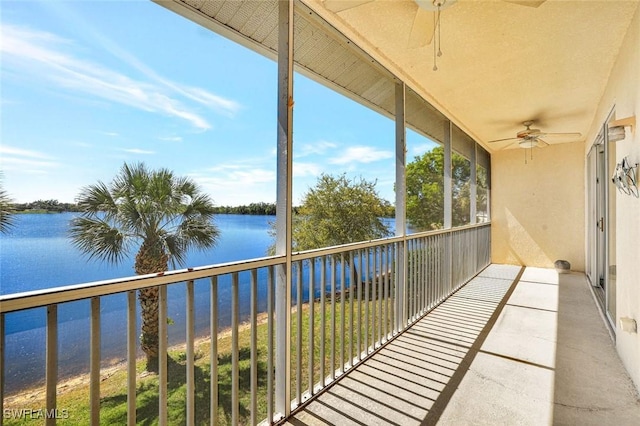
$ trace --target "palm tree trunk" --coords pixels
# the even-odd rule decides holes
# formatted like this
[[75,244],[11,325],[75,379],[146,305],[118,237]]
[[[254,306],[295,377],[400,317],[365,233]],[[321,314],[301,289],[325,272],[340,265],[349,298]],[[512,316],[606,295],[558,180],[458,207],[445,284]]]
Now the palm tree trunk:
[[[139,290],[138,297],[140,303],[142,320],[140,341],[142,350],[144,351],[147,359],[146,369],[150,372],[158,372],[159,338],[159,318],[158,314],[159,308],[159,287],[149,287]],[[135,268],[137,274],[161,273],[167,270],[168,257],[157,242],[149,242],[145,241],[141,247],[136,257]]]

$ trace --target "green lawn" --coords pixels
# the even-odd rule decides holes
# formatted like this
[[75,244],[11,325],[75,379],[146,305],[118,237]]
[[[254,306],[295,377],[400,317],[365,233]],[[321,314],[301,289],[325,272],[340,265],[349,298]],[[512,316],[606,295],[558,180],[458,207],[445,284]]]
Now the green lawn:
[[[186,424],[186,353],[182,350],[174,350],[169,353],[168,364],[168,402],[169,424]],[[123,366],[101,381],[101,406],[100,419],[102,424],[126,424],[126,366]],[[324,357],[325,377],[331,373],[331,328],[332,308],[329,296],[323,313],[319,302],[314,303],[314,345],[313,354],[314,368],[313,381],[317,384],[320,380],[320,366]],[[218,338],[218,415],[219,425],[231,424],[231,335],[226,333]],[[209,359],[210,341],[204,341],[196,347],[195,366],[196,424],[208,424],[210,417],[210,366]],[[143,374],[144,361],[140,360],[137,364],[138,373],[136,398],[137,402],[137,423],[143,425],[157,425],[158,405],[158,376]],[[344,346],[344,359],[348,363],[350,348],[355,356],[358,352],[356,340],[351,338],[350,319],[356,331],[358,323],[358,301],[355,297],[353,316],[349,307],[349,296],[345,295],[344,316],[338,294],[335,306],[335,368],[340,367],[340,349]],[[67,411],[69,418],[59,422],[66,425],[85,425],[89,423],[89,384],[79,384],[58,395],[58,409]],[[240,424],[250,423],[250,344],[251,332],[250,327],[242,327],[239,336],[239,370]],[[257,419],[261,422],[267,415],[267,323],[257,326],[258,346],[258,382]],[[303,392],[309,387],[308,371],[311,358],[309,350],[310,305],[306,304],[302,308],[301,386]],[[362,336],[367,330],[369,346],[377,332],[380,318],[380,302],[362,300],[360,306],[361,330]],[[298,314],[294,311],[292,315],[291,341],[292,375],[291,386],[292,398],[296,397]],[[5,409],[44,408],[44,394],[40,397],[12,404],[5,403]],[[34,421],[30,419],[5,419],[4,425],[35,425]],[[325,322],[325,352],[323,358],[320,350],[322,317]],[[369,327],[365,323],[365,310],[369,306]],[[365,349],[363,336],[360,349]],[[387,315],[387,323],[391,325],[391,318]],[[342,329],[344,317],[344,340]]]

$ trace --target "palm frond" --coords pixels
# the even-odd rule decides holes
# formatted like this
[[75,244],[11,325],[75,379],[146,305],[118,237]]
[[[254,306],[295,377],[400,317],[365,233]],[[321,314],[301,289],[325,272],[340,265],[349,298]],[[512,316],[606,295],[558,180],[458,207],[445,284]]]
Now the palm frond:
[[182,222],[178,229],[177,235],[179,235],[181,239],[188,241],[188,246],[200,249],[204,249],[212,247],[217,243],[219,236],[219,230],[210,220],[203,218],[191,218]]
[[72,220],[69,233],[73,245],[90,258],[97,258],[112,263],[119,263],[124,259],[128,252],[127,235],[116,227],[112,226],[104,220],[99,218],[77,217]]
[[76,200],[81,210],[89,215],[95,214],[103,211],[107,216],[111,216],[117,213],[118,207],[115,199],[108,186],[100,181],[96,184],[87,186],[82,189],[80,196],[78,196]]
[[0,233],[8,233],[15,225],[15,219],[14,214],[13,201],[5,190],[2,181],[3,175],[0,171]]

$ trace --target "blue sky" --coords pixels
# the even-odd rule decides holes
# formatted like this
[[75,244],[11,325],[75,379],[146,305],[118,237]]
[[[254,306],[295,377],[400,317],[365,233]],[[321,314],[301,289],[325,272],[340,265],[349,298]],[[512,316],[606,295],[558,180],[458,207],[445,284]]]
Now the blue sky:
[[[191,22],[149,1],[2,1],[0,15],[2,31],[0,85],[1,94],[0,159],[4,187],[15,201],[24,202],[52,198],[72,203],[82,187],[100,180],[108,183],[124,162],[145,162],[150,168],[165,167],[192,178],[220,205],[238,205],[256,201],[274,202],[276,197],[276,63]],[[314,184],[321,173],[343,173],[376,181],[380,196],[394,202],[394,122],[298,74],[294,81],[294,204],[298,203],[303,193]],[[432,147],[429,141],[408,131],[408,160]]]

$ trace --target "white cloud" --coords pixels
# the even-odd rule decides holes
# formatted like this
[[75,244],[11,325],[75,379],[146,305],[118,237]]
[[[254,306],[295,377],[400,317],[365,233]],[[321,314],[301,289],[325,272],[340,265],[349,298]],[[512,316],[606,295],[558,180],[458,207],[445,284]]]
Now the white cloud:
[[223,164],[208,168],[206,170],[192,174],[193,178],[200,183],[209,187],[213,187],[225,189],[232,187],[243,188],[247,188],[253,185],[257,184],[275,182],[276,178],[276,174],[275,169],[268,169],[260,167],[256,167],[245,163],[235,163],[233,164]]
[[3,154],[3,160],[5,155],[12,155],[24,157],[44,159],[49,159],[52,158],[48,155],[37,151],[21,149],[22,148],[17,148],[5,145],[0,145],[0,154]]
[[275,187],[276,175],[275,170],[238,165],[224,165],[218,167],[214,167],[202,172],[191,174],[192,178],[207,192],[211,194],[216,203],[222,205],[237,205],[263,201],[272,202],[276,195]]
[[114,132],[104,132],[102,133],[108,136],[115,137],[121,136],[118,134],[120,133]]
[[3,25],[1,50],[3,57],[3,63],[19,72],[35,74],[38,78],[54,84],[61,88],[115,102],[145,111],[157,113],[185,120],[199,130],[206,130],[213,127],[200,113],[184,104],[184,100],[193,101],[226,116],[232,116],[241,108],[237,102],[220,97],[201,88],[184,86],[159,76],[132,56],[113,45],[111,49],[118,52],[121,59],[126,59],[127,64],[142,72],[148,81],[136,80],[120,72],[108,68],[100,64],[81,59],[64,51],[74,46],[72,42],[61,38],[53,34],[12,25]]
[[233,117],[241,108],[240,104],[235,101],[224,98],[211,93],[201,88],[174,85],[170,86],[172,87],[181,89],[183,95],[193,100],[211,108],[221,114],[231,117]]
[[179,136],[167,136],[165,137],[159,137],[158,139],[163,141],[176,142],[182,142],[183,140],[183,138]]
[[299,147],[294,146],[294,157],[299,158],[305,157],[311,155],[319,155],[324,154],[327,150],[338,147],[337,143],[321,140],[315,143],[304,144]]
[[128,148],[126,149],[121,149],[125,152],[135,154],[150,155],[156,153],[153,151],[146,150],[135,148]]
[[424,143],[417,145],[413,146],[411,149],[411,155],[415,157],[415,156],[419,156],[429,151],[438,145],[432,142],[426,142],[428,143]]
[[312,163],[299,162],[293,161],[293,177],[317,176],[322,173],[322,169],[318,164]]
[[332,164],[336,164],[341,165],[353,163],[369,163],[394,157],[391,151],[380,150],[376,148],[368,146],[355,146],[353,147],[349,147],[340,155],[328,160]]
[[6,170],[19,170],[23,172],[38,173],[45,173],[45,169],[61,166],[58,162],[54,161],[55,159],[44,153],[37,151],[23,149],[0,144],[0,155],[2,158],[2,168]]

